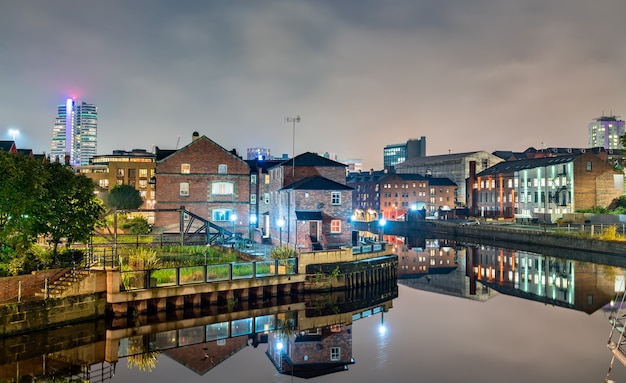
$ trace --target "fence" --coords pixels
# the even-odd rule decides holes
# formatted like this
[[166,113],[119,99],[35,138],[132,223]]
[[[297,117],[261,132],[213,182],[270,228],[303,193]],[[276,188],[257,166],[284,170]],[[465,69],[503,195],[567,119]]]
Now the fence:
[[207,283],[223,281],[229,281],[285,275],[293,275],[297,273],[297,259],[292,257],[287,259],[269,260],[222,264],[218,265],[186,266],[149,270],[133,270],[121,272],[121,291],[130,291],[143,289],[189,285],[187,284]]

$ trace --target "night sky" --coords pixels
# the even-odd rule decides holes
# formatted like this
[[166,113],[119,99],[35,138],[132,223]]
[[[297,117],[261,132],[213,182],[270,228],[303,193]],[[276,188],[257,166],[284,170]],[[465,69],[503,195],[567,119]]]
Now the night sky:
[[524,0],[256,1],[98,1],[4,1],[0,7],[0,139],[10,139],[9,129],[19,129],[18,147],[48,152],[57,107],[69,96],[99,106],[98,154],[106,154],[116,149],[176,148],[188,144],[195,130],[228,149],[236,148],[242,154],[248,147],[268,147],[275,156],[292,153],[292,126],[284,117],[302,116],[296,127],[295,151],[334,152],[341,158],[362,158],[364,168],[382,168],[382,147],[425,135],[428,155],[481,150],[524,150],[529,147],[587,147],[587,124],[604,113],[626,117],[626,22],[626,0]]

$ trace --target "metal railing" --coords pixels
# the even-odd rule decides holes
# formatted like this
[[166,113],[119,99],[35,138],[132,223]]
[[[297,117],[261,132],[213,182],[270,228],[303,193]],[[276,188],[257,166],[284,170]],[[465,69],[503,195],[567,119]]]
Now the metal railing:
[[263,278],[276,276],[297,274],[297,258],[231,263],[215,265],[187,266],[149,270],[135,270],[121,271],[120,291],[129,291],[156,288],[225,281],[232,281],[244,279]]

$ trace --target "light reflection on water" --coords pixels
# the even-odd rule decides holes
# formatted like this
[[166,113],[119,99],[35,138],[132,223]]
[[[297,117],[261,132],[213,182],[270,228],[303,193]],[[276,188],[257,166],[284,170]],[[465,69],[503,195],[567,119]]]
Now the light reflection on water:
[[[255,309],[252,321],[244,314],[212,314],[199,318],[152,324],[168,330],[151,333],[149,325],[137,328],[132,336],[118,336],[119,343],[109,341],[127,329],[110,329],[91,344],[37,355],[15,362],[8,353],[0,370],[2,381],[13,381],[21,374],[23,381],[47,368],[48,374],[54,368],[60,368],[70,355],[87,360],[90,351],[104,359],[119,356],[112,375],[91,376],[91,381],[136,382],[203,382],[210,380],[225,382],[283,382],[308,380],[318,382],[446,382],[469,381],[494,382],[545,382],[549,381],[604,382],[612,356],[605,345],[610,331],[608,305],[623,284],[624,270],[616,267],[562,259],[480,245],[460,246],[454,243],[434,240],[417,244],[401,239],[395,242],[400,260],[401,276],[397,290],[389,286],[363,294],[310,297],[308,302],[292,302],[280,308]],[[626,382],[626,368],[616,361],[609,378],[617,382]],[[10,348],[11,342],[5,339],[4,349]]]

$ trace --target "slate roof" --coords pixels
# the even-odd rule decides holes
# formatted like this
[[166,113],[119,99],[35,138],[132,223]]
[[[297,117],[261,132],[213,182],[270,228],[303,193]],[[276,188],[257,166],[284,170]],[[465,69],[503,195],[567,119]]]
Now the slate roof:
[[13,146],[14,145],[14,141],[0,141],[0,150],[2,151],[9,152]]
[[554,157],[536,158],[530,159],[509,161],[501,162],[491,167],[480,172],[475,176],[483,176],[494,175],[513,172],[522,170],[553,165],[564,164],[571,162],[583,154],[571,154],[569,155],[563,155]]
[[448,178],[442,177],[428,177],[429,185],[434,186],[457,186],[457,184]]
[[395,172],[385,172],[385,170],[381,170],[379,171],[373,171],[370,173],[369,171],[365,172],[352,172],[348,174],[347,179],[347,183],[354,182],[377,182],[381,179],[390,174],[395,174]]
[[353,188],[343,184],[336,182],[324,177],[318,176],[311,176],[299,180],[292,183],[283,187],[281,190],[288,190],[290,189],[297,190],[353,190]]
[[268,173],[268,171],[267,170],[279,164],[285,160],[245,160],[245,161],[249,166],[252,172],[257,172],[260,168],[262,171],[262,173]]
[[346,168],[348,165],[323,157],[311,152],[306,152],[295,157],[295,159],[290,159],[281,162],[278,166],[293,166],[293,161],[295,160],[295,166],[301,166],[324,167],[339,167]]

